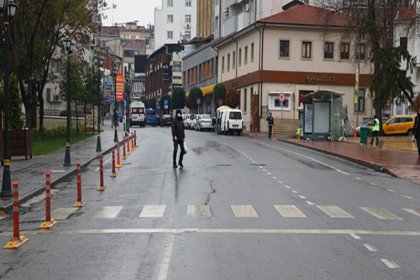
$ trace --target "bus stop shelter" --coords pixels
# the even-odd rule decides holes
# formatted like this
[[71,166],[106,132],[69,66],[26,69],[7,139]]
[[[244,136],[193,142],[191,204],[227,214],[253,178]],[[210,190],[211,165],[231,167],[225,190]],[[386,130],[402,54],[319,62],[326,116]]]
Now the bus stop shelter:
[[314,140],[321,140],[326,139],[335,140],[340,137],[340,131],[342,120],[341,111],[342,113],[342,97],[344,94],[328,90],[319,90],[305,95],[303,106],[303,119],[302,136]]

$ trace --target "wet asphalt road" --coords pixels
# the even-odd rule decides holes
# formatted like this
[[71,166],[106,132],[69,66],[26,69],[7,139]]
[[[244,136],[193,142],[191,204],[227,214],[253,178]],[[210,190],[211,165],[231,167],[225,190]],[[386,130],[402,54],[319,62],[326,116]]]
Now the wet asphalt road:
[[[83,173],[83,197],[88,203],[78,211],[71,208],[75,200],[76,178],[63,183],[53,190],[52,207],[59,222],[47,233],[37,230],[45,211],[43,198],[36,198],[22,207],[21,229],[30,241],[15,251],[0,250],[0,279],[293,279],[419,279],[420,269],[418,265],[420,241],[420,186],[335,158],[279,142],[257,141],[247,137],[218,136],[213,133],[187,131],[188,154],[184,158],[185,169],[172,169],[172,145],[169,128],[137,128],[139,147],[124,160],[116,178],[110,178],[110,155],[105,156],[105,179],[106,191],[102,193],[96,190],[99,183],[98,163],[92,163]],[[10,218],[0,220],[0,245],[6,244],[11,235]]]

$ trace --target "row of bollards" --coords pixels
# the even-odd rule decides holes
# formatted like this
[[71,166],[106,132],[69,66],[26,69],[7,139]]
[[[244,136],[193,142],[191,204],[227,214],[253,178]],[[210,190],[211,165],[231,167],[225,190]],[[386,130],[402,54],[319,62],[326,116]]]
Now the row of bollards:
[[[19,187],[18,182],[13,182],[13,234],[12,238],[4,247],[4,249],[16,249],[28,241],[28,238],[20,234],[19,221]],[[45,185],[46,205],[46,211],[45,220],[39,227],[40,229],[47,230],[51,229],[57,222],[51,217],[51,172],[45,173],[46,181]],[[86,203],[82,198],[81,164],[77,162],[76,166],[77,186],[76,191],[77,189],[76,201],[72,206],[78,208],[83,207]],[[128,155],[133,151],[137,145],[136,138],[137,138],[136,131],[122,140],[123,150],[123,159],[126,159],[126,150]],[[118,142],[112,149],[112,170],[111,177],[116,178],[116,168],[121,168],[120,155],[120,143]],[[100,183],[97,191],[105,191],[103,165],[103,154],[99,154],[99,165]],[[115,147],[117,150],[117,157],[115,157]]]

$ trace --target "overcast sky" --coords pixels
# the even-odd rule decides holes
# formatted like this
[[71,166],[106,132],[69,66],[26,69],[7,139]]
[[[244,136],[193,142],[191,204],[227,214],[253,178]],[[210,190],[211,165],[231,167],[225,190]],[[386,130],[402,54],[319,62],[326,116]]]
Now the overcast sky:
[[103,25],[108,26],[112,25],[116,22],[117,23],[121,23],[125,22],[138,20],[138,24],[144,26],[148,24],[154,24],[154,11],[155,7],[161,7],[162,0],[107,0],[108,7],[112,7],[114,3],[118,7],[102,12],[107,18],[103,20]]

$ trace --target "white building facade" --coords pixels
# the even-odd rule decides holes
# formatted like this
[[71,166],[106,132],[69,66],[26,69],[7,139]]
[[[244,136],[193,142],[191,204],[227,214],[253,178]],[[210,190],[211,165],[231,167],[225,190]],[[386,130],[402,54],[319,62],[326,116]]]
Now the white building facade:
[[193,0],[162,0],[161,9],[156,8],[154,13],[155,37],[155,49],[160,49],[164,44],[177,43],[181,41],[188,41],[196,36],[197,20],[197,1]]

